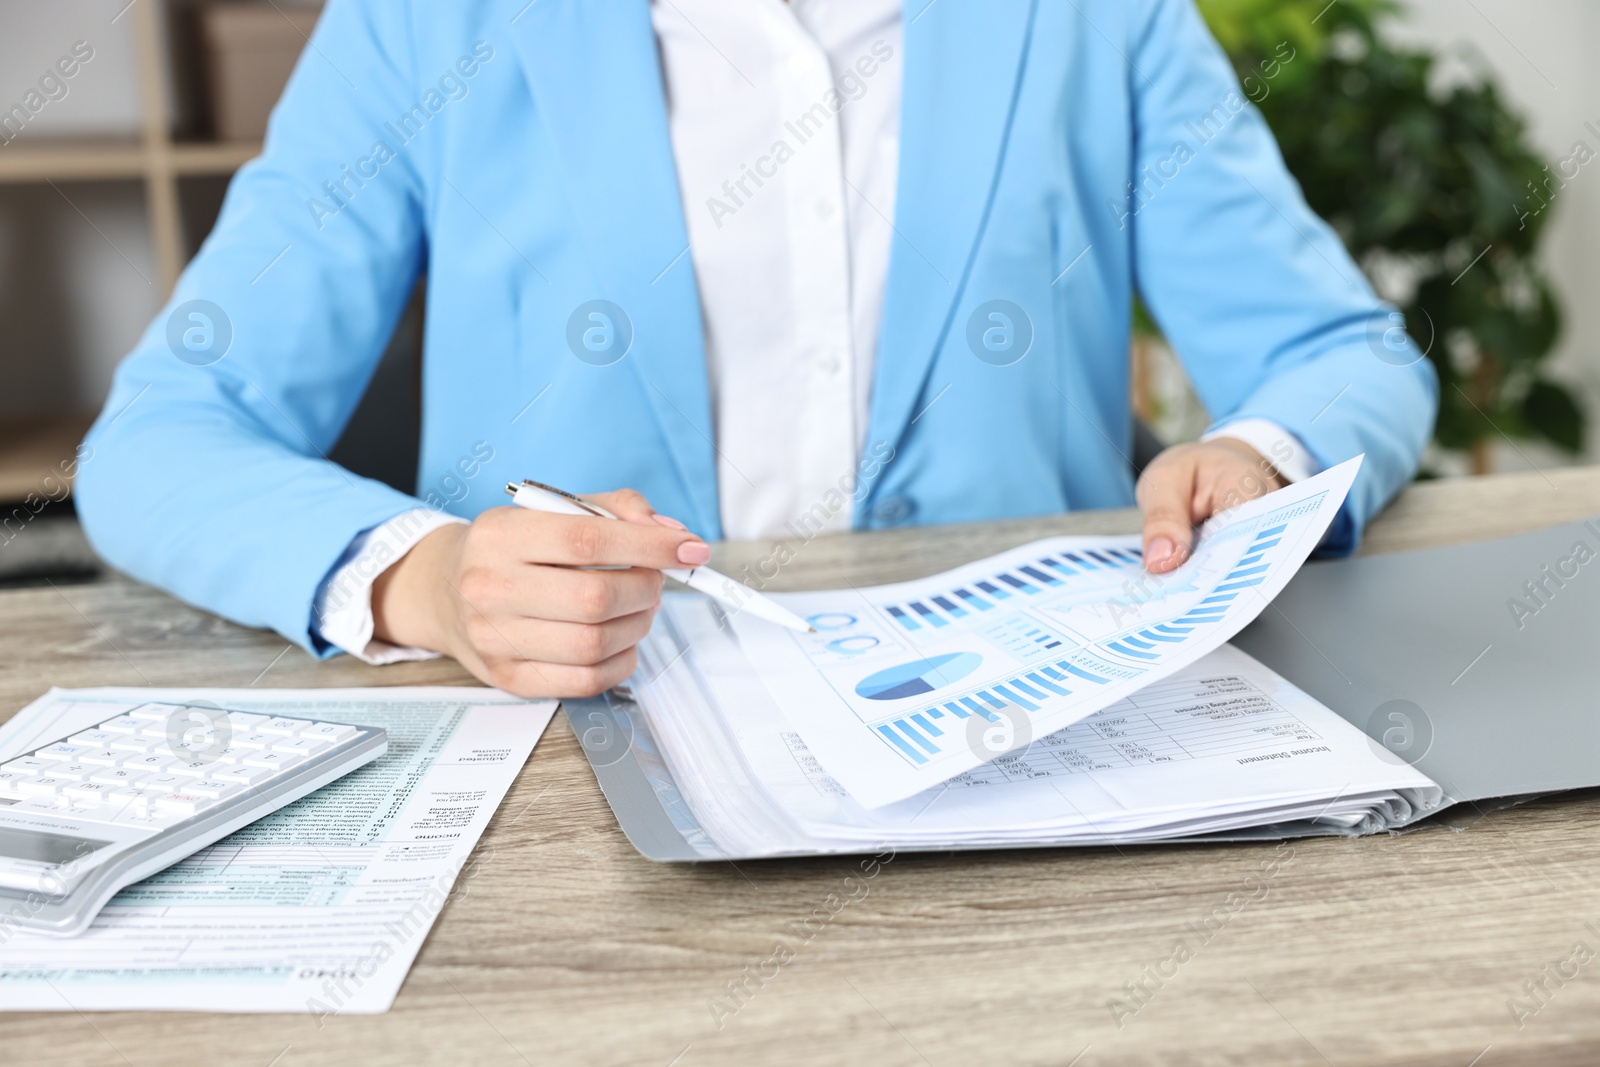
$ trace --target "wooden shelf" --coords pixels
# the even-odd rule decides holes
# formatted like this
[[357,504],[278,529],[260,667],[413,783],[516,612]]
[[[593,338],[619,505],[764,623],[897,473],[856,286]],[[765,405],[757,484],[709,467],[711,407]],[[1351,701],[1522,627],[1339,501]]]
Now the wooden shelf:
[[230,175],[242,165],[260,154],[263,146],[258,142],[179,142],[171,146],[172,170],[181,176],[216,175]]
[[142,178],[146,172],[144,149],[138,141],[96,141],[64,142],[32,144],[10,144],[0,150],[0,182],[12,183],[63,180]]
[[159,287],[163,297],[172,290],[186,258],[178,185],[180,179],[193,176],[228,175],[261,152],[260,142],[202,142],[173,140],[168,103],[172,58],[167,51],[162,25],[169,15],[169,0],[154,0],[128,6],[134,28],[141,121],[139,134],[121,138],[47,138],[0,145],[0,186],[26,183],[124,180],[142,183]]
[[163,168],[175,176],[228,175],[261,152],[259,142],[220,143],[186,142],[167,144],[152,149],[136,139],[83,139],[7,145],[0,152],[0,183],[99,180],[144,179]]
[[43,416],[0,415],[0,503],[21,503],[31,492],[41,497],[59,496],[59,483],[65,480],[62,464],[74,457],[78,445],[95,418],[94,414],[71,413]]

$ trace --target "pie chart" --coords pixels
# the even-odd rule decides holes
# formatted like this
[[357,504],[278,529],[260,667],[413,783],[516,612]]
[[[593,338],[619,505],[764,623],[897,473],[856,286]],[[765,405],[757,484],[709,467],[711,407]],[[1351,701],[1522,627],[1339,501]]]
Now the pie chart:
[[929,693],[951,684],[968,675],[982,663],[982,656],[971,652],[957,652],[917,660],[881,670],[860,681],[856,687],[857,694],[870,700],[894,700]]

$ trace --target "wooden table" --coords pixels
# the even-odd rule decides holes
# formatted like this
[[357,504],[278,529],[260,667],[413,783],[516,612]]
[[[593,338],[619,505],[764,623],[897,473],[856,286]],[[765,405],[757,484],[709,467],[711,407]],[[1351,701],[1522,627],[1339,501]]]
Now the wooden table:
[[[1192,846],[899,856],[884,863],[861,896],[805,940],[790,924],[811,916],[859,865],[855,859],[659,867],[638,857],[620,833],[562,716],[558,716],[509,794],[388,1015],[313,1020],[306,1016],[0,1014],[0,1046],[8,1063],[240,1065],[493,1064],[909,1064],[1434,1064],[1450,1067],[1600,1063],[1600,927],[1600,797],[1571,794],[1405,836],[1303,841],[1285,846]],[[7,716],[52,685],[330,686],[469,683],[468,675],[443,661],[373,669],[346,659],[319,664],[273,635],[242,629],[122,579],[0,594],[5,640],[0,707]],[[1600,512],[1600,468],[1415,485],[1372,527],[1368,552],[1501,536]],[[1134,512],[1107,512],[985,525],[823,538],[800,547],[775,584],[792,588],[915,577],[1049,533],[1133,531]],[[730,569],[768,556],[765,545],[721,546],[718,565]],[[1190,927],[1219,914],[1227,918],[1202,945]],[[1168,965],[1178,938],[1188,938],[1194,958]],[[781,943],[794,955],[784,966],[764,965]],[[1260,897],[1235,912],[1226,903],[1236,892]],[[1508,1004],[1513,997],[1534,1009],[1518,1023]],[[1114,1019],[1112,997],[1139,1008]],[[727,986],[744,981],[747,994],[731,1001]],[[715,1001],[737,1012],[714,1019]]]

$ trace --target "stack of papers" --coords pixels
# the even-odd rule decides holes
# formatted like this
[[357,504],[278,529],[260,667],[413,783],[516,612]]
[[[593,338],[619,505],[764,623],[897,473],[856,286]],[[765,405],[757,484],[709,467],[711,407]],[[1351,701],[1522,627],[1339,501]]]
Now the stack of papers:
[[1211,519],[1200,532],[1192,559],[1160,578],[1144,572],[1137,537],[1053,537],[917,582],[777,596],[817,630],[803,635],[725,611],[702,596],[671,595],[642,651],[633,687],[659,758],[657,793],[676,791],[700,828],[695,845],[707,857],[858,851],[872,847],[937,848],[1154,840],[1303,822],[1361,833],[1407,822],[1440,805],[1440,787],[1226,640],[1262,611],[1317,545],[1348,490],[1359,460]]

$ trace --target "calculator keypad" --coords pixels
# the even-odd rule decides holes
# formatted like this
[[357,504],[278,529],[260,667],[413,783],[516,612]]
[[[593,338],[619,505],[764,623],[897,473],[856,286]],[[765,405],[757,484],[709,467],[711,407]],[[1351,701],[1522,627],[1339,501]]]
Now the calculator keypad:
[[[240,712],[205,712],[209,716],[227,715],[229,731],[226,747],[210,753],[210,743],[178,728],[169,740],[168,725],[177,706],[150,704],[109,719],[104,723],[0,764],[0,802],[9,802],[10,810],[48,810],[93,819],[158,826],[189,817],[261,785],[308,760],[356,738],[359,730],[348,725]],[[179,727],[203,731],[203,723],[180,721]]]

